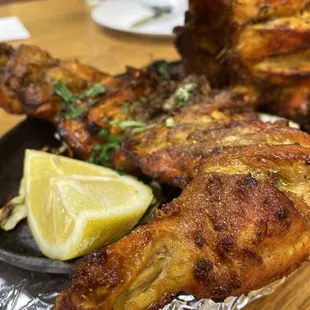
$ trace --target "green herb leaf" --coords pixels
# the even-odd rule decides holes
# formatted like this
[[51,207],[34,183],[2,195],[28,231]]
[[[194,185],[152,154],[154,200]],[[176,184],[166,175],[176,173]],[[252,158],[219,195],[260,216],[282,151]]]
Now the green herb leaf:
[[88,157],[87,162],[94,164],[96,163],[96,159],[94,154],[92,154]]
[[131,132],[134,136],[135,135],[143,132],[156,126],[154,125],[150,125],[148,126],[137,128],[132,129]]
[[139,100],[141,103],[145,103],[147,99],[146,97],[140,97]]
[[100,144],[96,145],[91,149],[94,151],[101,151],[102,147],[102,145],[98,145]]
[[80,117],[85,111],[85,109],[80,109],[76,107],[73,105],[71,105],[68,109],[68,110],[63,113],[64,118],[67,119],[72,119]]
[[111,156],[112,152],[119,148],[120,148],[122,141],[122,136],[110,135],[107,142],[102,146],[98,159],[100,164],[104,166],[109,167],[111,166]]
[[119,168],[115,170],[121,175],[125,175],[126,172],[124,168]]
[[[105,92],[105,86],[102,84],[95,84],[90,88],[80,94],[74,94],[70,91],[65,82],[59,81],[53,84],[53,88],[54,92],[62,98],[62,102],[64,109],[63,115],[65,119],[73,119],[79,117],[86,111],[87,107],[80,108],[76,106],[82,102],[81,100],[87,97],[95,97]],[[90,106],[98,102],[98,99],[94,98],[89,98],[87,101],[89,106]]]
[[136,128],[132,129],[131,133],[134,135],[141,133],[147,130],[147,127],[143,127],[139,128]]
[[175,127],[175,122],[173,118],[168,118],[168,120],[167,118],[165,122],[166,126],[166,127],[171,128]]
[[108,142],[110,143],[114,143],[119,145],[120,146],[121,144],[123,139],[122,136],[118,135],[116,135],[110,134],[109,137]]
[[183,85],[178,88],[175,93],[174,102],[177,107],[186,105],[188,103],[191,93],[192,95],[193,90],[197,88],[199,84],[195,83],[189,83],[184,85]]
[[128,114],[129,110],[129,102],[125,102],[122,107],[122,113],[124,114]]
[[101,84],[95,84],[81,94],[81,98],[88,97],[95,97],[104,93],[105,93],[106,89],[105,85]]
[[107,167],[111,167],[111,155],[113,151],[119,148],[120,148],[122,141],[122,137],[117,135],[115,135],[109,134],[106,141],[103,145],[98,144],[92,148],[92,152],[88,159],[88,161],[93,163]]
[[98,132],[97,136],[101,139],[105,141],[108,139],[109,135],[110,134],[108,129],[107,128],[103,128]]
[[97,102],[100,100],[91,98],[89,99],[88,99],[87,103],[88,101],[88,106],[91,106],[97,103]]
[[71,103],[71,102],[74,98],[74,96],[72,92],[70,91],[65,83],[61,81],[58,81],[53,84],[53,88],[54,92],[58,95],[67,103]]
[[166,62],[163,62],[158,65],[158,69],[157,70],[160,75],[165,78],[169,78],[168,66]]
[[116,125],[122,130],[124,130],[128,128],[139,127],[146,127],[146,124],[143,122],[131,120],[130,119],[128,120],[123,121],[118,119],[111,121],[110,122],[111,125]]
[[[108,167],[111,167],[111,153],[117,149],[119,149],[122,143],[122,135],[112,135],[109,128],[103,128],[97,133],[98,138],[102,139],[105,143],[101,145],[100,144],[93,147],[92,152],[88,160],[93,163]],[[146,130],[155,126],[153,125],[147,126],[145,123],[137,121],[131,119],[123,120],[118,119],[110,120],[105,117],[103,121],[109,126],[117,125],[121,131],[123,131],[128,128],[132,128],[132,133],[135,134]]]

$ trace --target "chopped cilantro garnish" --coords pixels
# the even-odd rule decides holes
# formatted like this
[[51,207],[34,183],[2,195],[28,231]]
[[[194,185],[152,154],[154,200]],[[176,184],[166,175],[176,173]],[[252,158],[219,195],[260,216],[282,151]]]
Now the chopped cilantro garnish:
[[134,135],[138,134],[154,127],[156,126],[154,125],[148,125],[150,126],[139,127],[132,129],[131,133]]
[[175,93],[174,100],[174,105],[178,107],[186,105],[188,103],[190,96],[194,90],[198,87],[198,84],[196,83],[190,83],[183,85],[178,88]]
[[124,130],[128,128],[144,127],[147,125],[143,122],[132,120],[131,119],[125,120],[116,119],[109,122],[110,125],[116,125],[122,130]]
[[168,118],[168,120],[167,118],[165,122],[166,126],[166,127],[171,128],[175,127],[175,122],[173,118]]
[[121,130],[125,130],[129,128],[132,128],[131,133],[134,134],[140,133],[154,127],[154,125],[148,125],[143,122],[130,119],[124,120],[116,119],[108,122],[110,123],[108,124],[118,126]]
[[109,134],[107,138],[107,141],[102,145],[95,145],[92,150],[92,153],[88,159],[89,162],[93,163],[107,167],[111,167],[111,154],[112,152],[120,147],[122,142],[122,137],[118,135]]
[[129,108],[130,104],[134,104],[132,105],[138,104],[145,103],[147,99],[146,97],[139,97],[138,99],[130,102],[125,102],[122,106],[122,113],[124,114],[128,114],[129,112]]
[[125,102],[122,107],[122,113],[124,114],[128,114],[129,110],[129,102]]
[[67,103],[71,103],[72,99],[75,97],[73,93],[69,90],[66,84],[61,81],[57,81],[57,82],[53,84],[53,89],[55,93],[61,97],[63,101]]
[[139,100],[141,103],[145,103],[147,99],[146,97],[140,97]]
[[108,129],[107,128],[103,128],[98,132],[97,136],[99,136],[97,137],[105,141],[108,139],[109,134],[110,134]]
[[91,106],[97,103],[97,102],[100,100],[91,98],[87,100],[88,104],[88,106]]
[[162,62],[160,63],[159,63],[157,68],[158,68],[157,70],[160,75],[165,78],[168,78],[169,77],[168,66],[166,62]]
[[124,168],[117,168],[116,170],[120,175],[124,175],[126,172]]
[[80,104],[82,99],[88,98],[87,100],[88,106],[93,105],[99,101],[95,97],[99,95],[104,93],[106,89],[104,85],[100,84],[94,84],[93,86],[79,94],[75,94],[70,91],[65,82],[59,81],[53,84],[53,89],[56,94],[60,96],[62,100],[62,104],[64,108],[64,113],[63,115],[65,119],[71,119],[80,117],[87,109],[87,106],[80,108],[75,105]]
[[85,109],[80,109],[73,105],[71,106],[70,106],[68,110],[64,111],[63,115],[65,119],[72,119],[80,117],[85,111]]
[[100,144],[96,145],[91,149],[94,151],[101,151],[102,147],[102,145],[98,145]]
[[81,93],[81,96],[84,97],[95,97],[104,93],[105,93],[106,89],[105,85],[101,84],[94,84],[94,85],[85,91]]
[[112,152],[120,148],[122,141],[122,135],[115,135],[111,133],[110,126],[117,126],[120,130],[122,132],[128,128],[132,128],[132,134],[139,133],[148,129],[154,126],[154,125],[149,126],[142,122],[130,119],[124,120],[117,119],[111,120],[104,118],[103,121],[107,124],[108,128],[102,128],[97,134],[98,138],[104,141],[104,144],[99,144],[94,146],[91,154],[88,159],[89,162],[97,164],[108,167],[111,167],[111,156]]

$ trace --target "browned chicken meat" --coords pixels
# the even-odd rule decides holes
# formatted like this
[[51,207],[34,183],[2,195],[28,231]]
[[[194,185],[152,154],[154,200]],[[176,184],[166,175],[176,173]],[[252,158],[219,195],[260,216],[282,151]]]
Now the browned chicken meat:
[[196,175],[196,171],[204,162],[208,162],[210,157],[221,150],[225,153],[227,147],[250,145],[277,145],[296,144],[310,148],[310,136],[300,130],[289,127],[289,123],[284,120],[273,122],[262,122],[249,106],[244,104],[244,99],[239,96],[232,96],[231,92],[221,92],[208,98],[207,102],[185,107],[173,119],[173,126],[169,128],[169,124],[158,125],[138,135],[129,135],[125,140],[120,150],[127,159],[128,163],[141,169],[143,173],[163,183],[167,183],[174,186],[183,188]]
[[[152,222],[135,230],[132,234],[116,243],[87,256],[77,263],[73,272],[71,284],[58,298],[54,309],[116,309],[136,310],[145,309],[159,309],[168,303],[180,291],[195,295],[198,298],[211,298],[218,301],[232,295],[240,295],[263,286],[290,273],[309,257],[310,247],[309,205],[299,196],[289,195],[279,190],[263,169],[260,173],[265,176],[264,181],[260,181],[249,174],[233,174],[240,169],[231,166],[230,173],[235,175],[215,173],[201,174],[191,182],[179,197],[165,207]],[[299,165],[295,169],[291,167],[286,176],[292,180]],[[295,163],[294,154],[287,151],[287,156]],[[304,160],[310,159],[309,152],[307,156],[299,155]],[[303,162],[305,168],[309,173],[309,167]],[[305,182],[308,189],[310,184]]]
[[235,88],[250,93],[256,103],[277,114],[283,115],[300,123],[309,130],[310,108],[310,25],[310,2],[306,0],[291,0],[287,1],[277,0],[261,0],[257,1],[247,0],[240,1],[226,0],[190,0],[190,10],[187,16],[186,27],[178,29],[177,46],[189,70],[193,72],[205,74],[211,80],[212,85]]
[[[122,121],[133,119],[140,122],[141,128],[143,121],[146,125],[150,120],[154,121],[178,107],[163,107],[163,103],[178,88],[182,74],[182,70],[176,69],[170,70],[165,62],[154,63],[152,67],[139,70],[132,68],[127,68],[127,73],[119,77],[115,77],[80,63],[76,60],[70,61],[64,61],[56,59],[38,47],[23,45],[16,49],[4,44],[0,44],[0,106],[12,113],[24,113],[32,117],[49,121],[56,125],[60,134],[78,157],[85,159],[89,158],[95,145],[105,142],[102,135],[97,136],[101,128],[109,128],[109,122],[116,119]],[[119,132],[117,126],[112,126],[113,135]]]
[[[250,89],[245,80],[242,89],[237,84],[228,90],[213,90],[204,76],[183,76],[182,72],[172,72],[163,62],[140,70],[129,68],[126,75],[115,78],[78,63],[55,60],[45,52],[33,47],[23,46],[16,50],[0,44],[0,105],[9,111],[21,113],[49,121],[56,125],[61,136],[78,157],[94,163],[144,175],[183,189],[181,196],[157,211],[154,219],[119,241],[84,258],[76,265],[70,285],[58,298],[55,309],[124,309],[128,310],[149,309],[154,310],[166,305],[180,290],[200,298],[211,298],[218,301],[232,295],[246,294],[288,274],[301,265],[310,256],[310,185],[309,181],[310,157],[310,135],[290,127],[286,120],[265,123],[260,120],[251,104],[257,88]],[[212,63],[211,83],[226,84],[216,78],[223,68]],[[209,6],[220,13],[224,2],[215,0]],[[226,22],[218,18],[218,28]],[[200,27],[201,32],[209,29]]]
[[81,64],[76,60],[70,61],[63,61],[53,58],[46,52],[35,46],[20,45],[16,50],[5,44],[0,44],[0,71],[1,75],[0,82],[0,106],[12,113],[25,113],[33,117],[47,120],[56,124],[60,121],[61,101],[53,90],[53,84],[59,81],[66,82],[72,91],[79,92],[85,89],[89,86],[95,83],[103,83],[109,88],[113,89],[118,87],[122,84],[122,80],[118,79],[94,69],[88,66]]

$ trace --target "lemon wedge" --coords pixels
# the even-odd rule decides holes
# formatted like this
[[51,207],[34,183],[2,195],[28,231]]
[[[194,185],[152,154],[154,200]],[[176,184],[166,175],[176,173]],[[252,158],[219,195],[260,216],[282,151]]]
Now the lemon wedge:
[[153,198],[152,189],[130,176],[121,176],[116,172],[110,169],[101,167],[77,160],[33,150],[26,150],[24,166],[24,178],[26,201],[28,212],[28,222],[33,235],[41,251],[48,257],[55,259],[66,260],[81,256],[99,247],[113,242],[125,235],[136,225],[147,209]]

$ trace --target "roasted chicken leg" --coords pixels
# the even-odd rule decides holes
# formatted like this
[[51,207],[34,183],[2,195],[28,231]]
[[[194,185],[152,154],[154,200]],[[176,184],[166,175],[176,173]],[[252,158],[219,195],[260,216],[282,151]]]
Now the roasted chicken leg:
[[[115,78],[75,62],[65,62],[53,59],[49,54],[34,47],[23,46],[16,50],[0,44],[0,105],[10,111],[46,120],[55,124],[61,136],[78,157],[99,164],[144,174],[165,183],[184,189],[180,197],[156,212],[155,218],[149,223],[136,229],[133,233],[117,242],[86,257],[77,263],[70,285],[58,298],[54,309],[158,309],[165,305],[180,291],[192,294],[199,298],[211,298],[218,301],[232,295],[246,294],[288,274],[302,264],[310,256],[309,204],[310,135],[290,127],[286,120],[269,123],[260,121],[251,104],[259,92],[254,80],[244,81],[243,86],[216,79],[223,66],[211,63],[207,73],[213,84],[230,86],[227,90],[212,89],[205,77],[195,76],[182,77],[164,68],[159,69],[146,68],[139,70],[130,68],[125,76]],[[220,13],[228,1],[200,1],[202,11],[212,9]],[[227,20],[226,16],[211,25],[221,29]],[[212,29],[199,27],[209,33]],[[242,77],[248,72],[242,69]]]
[[158,213],[152,222],[135,230],[132,234],[116,243],[87,256],[76,264],[70,286],[57,299],[54,310],[83,309],[159,309],[169,302],[180,291],[192,294],[198,298],[211,298],[218,301],[232,295],[240,295],[261,287],[288,274],[309,257],[310,247],[309,205],[299,197],[291,199],[283,192],[279,191],[271,182],[261,182],[247,174],[230,175],[215,173],[201,174],[192,181],[180,196]]

